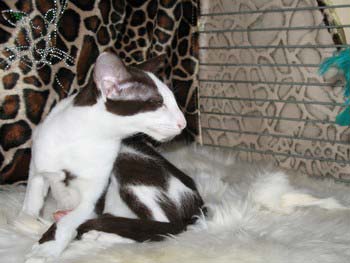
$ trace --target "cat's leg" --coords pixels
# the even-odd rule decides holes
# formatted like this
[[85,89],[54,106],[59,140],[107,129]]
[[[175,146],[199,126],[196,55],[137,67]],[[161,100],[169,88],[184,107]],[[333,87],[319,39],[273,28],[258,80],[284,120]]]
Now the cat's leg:
[[40,212],[43,206],[45,197],[46,197],[48,189],[48,184],[44,177],[42,175],[39,174],[32,176],[29,178],[27,188],[23,205],[22,212],[31,216],[35,217],[39,217]]
[[25,197],[23,204],[22,209],[19,214],[16,218],[12,223],[15,228],[21,231],[29,233],[33,233],[37,234],[41,232],[47,226],[38,220],[39,215],[44,203],[45,198],[49,189],[49,185],[43,174],[37,173],[34,169],[30,169],[29,175]]
[[108,180],[108,176],[102,177],[103,173],[101,173],[97,179],[92,177],[80,179],[78,178],[79,191],[81,197],[79,205],[73,210],[62,218],[56,223],[56,227],[51,227],[51,231],[55,233],[49,236],[51,237],[44,240],[39,244],[36,244],[29,255],[29,257],[56,257],[60,255],[63,250],[67,247],[71,240],[75,237],[77,227],[89,219],[90,219],[95,217],[94,208],[95,210],[95,205],[105,189]]
[[48,192],[49,184],[46,179],[44,173],[39,173],[35,168],[32,161],[30,165],[29,175],[26,192],[24,202],[23,201],[22,213],[35,217],[38,217],[42,208],[44,204],[44,200]]

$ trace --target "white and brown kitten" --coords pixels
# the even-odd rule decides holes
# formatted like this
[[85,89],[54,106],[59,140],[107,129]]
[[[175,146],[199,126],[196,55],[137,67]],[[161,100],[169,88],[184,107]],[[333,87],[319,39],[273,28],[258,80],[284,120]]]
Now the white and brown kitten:
[[59,221],[50,228],[33,248],[28,257],[57,257],[67,246],[73,238],[93,229],[116,234],[136,241],[159,240],[161,235],[179,233],[193,220],[193,216],[198,214],[203,203],[192,180],[160,156],[151,148],[145,144],[124,143],[119,154],[123,138],[142,132],[162,142],[179,134],[186,125],[185,118],[176,103],[174,96],[167,86],[151,73],[150,69],[156,70],[162,65],[161,58],[156,58],[149,62],[135,67],[128,67],[114,54],[105,52],[98,57],[94,69],[93,76],[86,87],[77,94],[62,100],[36,129],[33,136],[32,157],[29,174],[28,186],[22,211],[22,215],[38,217],[49,188],[58,204],[59,210],[66,211]]

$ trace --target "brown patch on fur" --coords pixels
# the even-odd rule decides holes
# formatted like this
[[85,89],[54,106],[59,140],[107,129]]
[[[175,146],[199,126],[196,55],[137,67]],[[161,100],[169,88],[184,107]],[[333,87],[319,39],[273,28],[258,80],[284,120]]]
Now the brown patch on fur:
[[147,73],[145,73],[143,69],[141,69],[134,67],[127,67],[127,69],[131,76],[132,77],[124,81],[127,82],[136,82],[145,86],[152,89],[157,90],[157,88],[153,80],[151,79]]
[[163,222],[151,221],[153,220],[133,219],[120,217],[116,217],[112,215],[106,214],[100,218],[88,220],[77,229],[78,233],[77,239],[80,239],[83,234],[91,230],[95,230],[110,233],[116,234],[122,237],[132,239],[138,242],[151,241],[160,241],[164,240],[164,236],[169,235],[175,235],[181,233],[187,228],[181,224],[176,224]]
[[68,171],[67,170],[63,170],[63,171],[65,174],[66,175],[64,181],[63,179],[63,184],[64,182],[65,186],[69,186],[71,181],[75,179],[77,177]]
[[[130,95],[131,94],[140,99],[122,100],[115,100],[107,99],[105,103],[106,110],[114,114],[124,116],[130,116],[142,112],[153,111],[162,106],[164,100],[158,92],[155,84],[151,78],[143,71],[132,67],[128,67],[128,71],[132,77],[120,83],[133,83],[134,85],[121,93],[121,97]],[[98,98],[101,96],[101,92],[97,88],[91,73],[91,75],[88,84],[80,90],[74,99],[74,106],[91,106],[97,103]],[[142,100],[142,94],[152,93],[147,100]]]
[[167,182],[168,176],[166,172],[163,168],[157,161],[150,158],[141,158],[136,155],[127,153],[120,153],[115,163],[114,168],[114,172],[120,184],[125,186],[132,185],[138,185],[140,184],[148,186],[153,186],[161,188],[164,190],[167,188]]
[[148,208],[148,207],[143,204],[128,188],[125,187],[120,189],[120,195],[123,200],[129,207],[139,218],[144,219],[152,220],[154,219],[152,213]]
[[164,212],[169,221],[174,223],[181,222],[182,222],[181,218],[182,214],[176,206],[167,196],[162,196],[158,202],[159,205]]
[[192,190],[193,190],[197,192],[198,191],[196,187],[195,183],[192,178],[187,175],[171,163],[161,155],[154,149],[146,143],[142,142],[137,142],[130,140],[124,140],[123,143],[124,143],[128,146],[129,146],[146,155],[152,156],[152,157],[156,158],[158,162],[160,162],[162,166],[164,166],[166,170],[170,172],[173,176],[180,180],[183,184]]
[[96,214],[98,215],[102,215],[103,212],[105,207],[105,201],[108,188],[109,184],[110,186],[110,179],[109,182],[105,188],[104,192],[102,194],[98,200],[95,205],[95,209],[94,209]]
[[[121,100],[113,100],[107,99],[106,103],[105,103],[107,111],[111,112],[111,113],[123,116],[130,116],[142,112],[153,111],[157,109],[163,105],[163,97],[159,94],[156,86],[152,79],[143,71],[132,67],[127,67],[128,71],[131,77],[123,81],[121,84],[126,83],[133,83],[133,86],[126,89],[121,92]],[[123,100],[122,97],[130,95],[134,95],[135,99],[127,100]],[[142,100],[143,95],[149,98],[146,100]],[[151,95],[148,94],[151,93]]]
[[100,198],[98,200],[95,206],[95,212],[97,215],[101,215],[103,213],[105,206],[105,202],[106,192],[104,192]]
[[55,222],[54,224],[52,224],[50,228],[44,233],[38,242],[40,244],[53,240],[55,240],[55,235],[57,227]]
[[94,81],[93,78],[92,73],[89,80],[89,81],[86,86],[82,87],[74,99],[74,105],[77,106],[91,106],[95,104],[96,104],[98,99],[101,95],[100,91],[98,90]]
[[146,101],[128,100],[122,101],[124,100],[115,101],[117,100],[111,100],[107,99],[106,103],[105,103],[107,111],[111,112],[111,113],[123,116],[131,116],[142,112],[153,111],[160,107],[163,104],[162,101]]

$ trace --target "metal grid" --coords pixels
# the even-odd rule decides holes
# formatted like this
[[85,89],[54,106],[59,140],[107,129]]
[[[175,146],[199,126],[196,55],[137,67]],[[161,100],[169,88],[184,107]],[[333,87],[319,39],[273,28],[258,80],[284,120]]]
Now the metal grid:
[[[233,22],[238,17],[257,15],[265,15],[269,13],[277,13],[318,12],[343,8],[350,8],[350,4],[325,6],[325,5],[298,6],[299,0],[295,0],[295,6],[286,8],[239,10],[220,12],[216,11],[210,12],[203,10],[200,16],[200,47],[200,66],[199,70],[201,115],[202,131],[204,145],[229,148],[233,151],[251,153],[250,157],[244,158],[252,160],[257,159],[255,154],[272,157],[278,164],[282,164],[278,157],[285,157],[285,159],[299,159],[312,162],[322,163],[320,167],[334,163],[339,164],[343,169],[339,172],[339,168],[333,169],[340,174],[320,173],[306,169],[310,175],[333,176],[342,181],[350,179],[350,132],[345,128],[335,127],[343,135],[333,139],[322,137],[315,137],[298,134],[284,134],[280,132],[266,131],[266,129],[248,130],[241,126],[237,128],[227,128],[222,122],[218,125],[208,125],[210,116],[229,117],[240,123],[244,120],[251,119],[257,119],[272,122],[282,121],[315,125],[327,125],[331,127],[337,126],[333,118],[343,105],[341,92],[343,85],[342,80],[304,81],[299,81],[295,79],[291,81],[272,80],[238,79],[233,77],[226,79],[222,77],[221,72],[232,72],[238,68],[248,69],[252,68],[276,70],[279,68],[305,70],[317,72],[320,63],[305,62],[301,63],[283,63],[279,62],[273,63],[251,63],[226,60],[222,62],[218,59],[214,61],[215,55],[210,56],[209,52],[217,52],[223,54],[229,51],[228,56],[238,56],[240,52],[254,50],[258,53],[267,50],[273,50],[310,49],[330,55],[337,50],[350,47],[347,43],[283,43],[273,43],[266,45],[253,44],[244,42],[239,45],[234,45],[229,41],[221,45],[215,38],[221,36],[228,38],[234,34],[249,34],[275,31],[279,32],[304,31],[333,31],[341,29],[350,28],[350,24],[336,25],[324,20],[320,23],[311,25],[254,27],[234,27],[226,28],[219,23],[222,16],[226,22],[231,18]],[[290,104],[301,106],[310,106],[327,107],[336,109],[332,116],[328,116],[324,119],[302,118],[295,118],[288,116],[271,116],[263,114],[257,110],[253,113],[221,110],[217,107],[212,109],[207,104],[217,105],[227,103],[249,103],[253,105],[267,103],[283,105]],[[217,89],[224,90],[230,85],[231,88],[240,85],[246,85],[246,89],[262,85],[267,87],[272,86],[278,89],[312,89],[316,92],[321,89],[329,93],[338,90],[336,98],[328,101],[311,99],[306,97],[301,99],[261,98],[257,96],[235,96],[216,93]],[[330,145],[343,153],[342,158],[336,153],[329,157],[325,156],[299,153],[293,149],[281,151],[267,147],[258,147],[252,143],[245,144],[243,138],[247,136],[256,140],[266,137],[273,139],[305,142],[315,146]],[[227,142],[221,143],[212,139],[214,133],[225,135],[228,139],[239,135],[240,140],[231,139]],[[285,163],[281,165],[287,168],[297,169],[295,167],[289,167]],[[219,1],[213,1],[213,7]],[[210,88],[211,83],[215,88]]]

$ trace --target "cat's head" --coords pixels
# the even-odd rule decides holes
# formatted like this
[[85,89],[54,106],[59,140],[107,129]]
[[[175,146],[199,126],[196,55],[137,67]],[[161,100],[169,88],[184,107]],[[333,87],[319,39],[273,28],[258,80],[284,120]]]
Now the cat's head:
[[183,114],[179,108],[172,92],[167,86],[152,73],[158,71],[160,67],[164,66],[164,56],[160,56],[133,67],[128,67],[114,53],[104,52],[97,59],[94,70],[94,81],[100,93],[101,98],[107,111],[117,116],[119,121],[123,118],[124,123],[128,126],[128,135],[135,133],[143,132],[157,140],[162,141],[167,140],[181,133],[187,124]]

